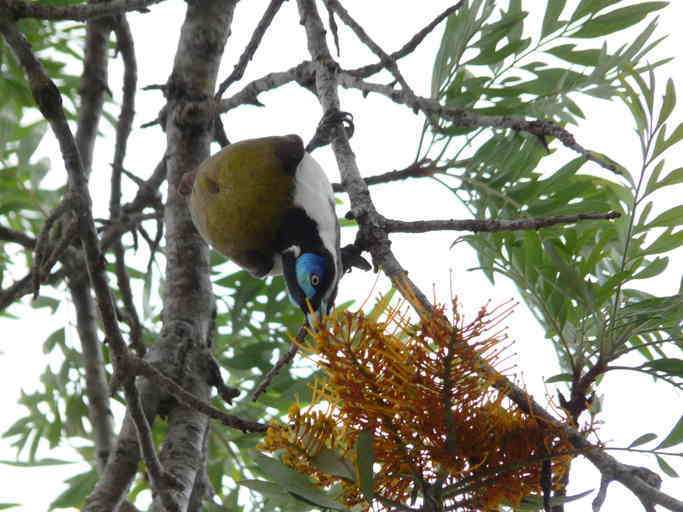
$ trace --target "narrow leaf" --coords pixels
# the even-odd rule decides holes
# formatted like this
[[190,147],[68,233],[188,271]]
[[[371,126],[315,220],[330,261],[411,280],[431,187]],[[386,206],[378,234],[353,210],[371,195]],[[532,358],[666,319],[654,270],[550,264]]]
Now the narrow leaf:
[[647,433],[642,435],[637,438],[631,443],[629,444],[628,448],[632,448],[646,443],[653,440],[657,437],[657,435],[653,433]]
[[681,417],[673,428],[663,441],[655,449],[661,449],[668,448],[683,442],[683,415]]
[[672,146],[683,140],[683,123],[680,123],[672,133],[667,140],[661,131],[659,136],[655,145],[654,157],[658,156]]
[[683,378],[683,359],[671,358],[663,358],[646,363],[644,366],[665,373],[669,375]]
[[319,506],[336,510],[345,510],[345,508],[336,501],[331,498],[320,489],[312,484],[307,476],[292,469],[284,465],[280,461],[257,452],[254,452],[254,461],[268,479],[292,493],[302,497],[307,500]]
[[672,80],[670,78],[667,82],[666,90],[665,94],[663,98],[663,102],[659,117],[657,124],[658,128],[660,126],[668,119],[674,108],[676,103],[676,97],[675,88]]
[[558,20],[566,4],[566,0],[555,0],[547,3],[546,11],[543,20],[541,37],[543,38],[547,35],[553,32],[563,25]]
[[673,171],[654,185],[652,191],[665,187],[678,184],[683,183],[683,168],[678,168]]
[[649,13],[663,8],[668,5],[668,2],[643,2],[636,5],[629,6],[614,10],[606,14],[594,18],[588,21],[576,32],[571,36],[578,38],[592,38],[607,35],[624,29],[636,24],[645,18]]
[[656,227],[674,227],[683,224],[683,205],[679,205],[664,212],[657,217],[650,223],[648,225],[649,228]]
[[358,483],[367,501],[371,501],[374,496],[374,479],[373,475],[374,451],[372,433],[370,430],[365,430],[359,434],[357,441],[356,449],[358,476]]
[[572,375],[568,373],[562,373],[551,377],[545,380],[546,383],[565,382],[571,382],[572,380]]
[[311,462],[320,470],[331,475],[351,480],[354,479],[353,467],[352,463],[336,452],[326,447],[324,447],[316,456],[311,459]]
[[675,478],[679,477],[678,473],[669,465],[663,457],[656,455],[657,462],[662,471],[670,477]]

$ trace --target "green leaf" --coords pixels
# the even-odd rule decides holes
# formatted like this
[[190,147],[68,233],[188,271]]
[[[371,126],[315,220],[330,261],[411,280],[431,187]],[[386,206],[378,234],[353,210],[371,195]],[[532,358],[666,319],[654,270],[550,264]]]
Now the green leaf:
[[490,48],[482,48],[479,55],[466,62],[469,65],[492,65],[504,61],[508,56],[519,53],[529,46],[531,39],[521,39],[509,43],[498,50],[495,51]]
[[568,62],[584,66],[589,66],[593,67],[597,65],[600,59],[601,51],[597,49],[579,50],[575,50],[576,45],[572,44],[564,44],[545,50],[545,52]]
[[675,89],[673,81],[669,78],[667,82],[666,91],[663,100],[662,106],[657,124],[657,127],[661,126],[668,119],[674,108],[676,103],[676,96]]
[[669,173],[669,174],[652,186],[651,192],[668,186],[675,185],[683,183],[683,168],[678,168]]
[[662,471],[670,477],[675,478],[679,477],[678,473],[667,463],[663,457],[656,455],[657,462]]
[[664,168],[665,160],[660,160],[653,170],[648,180],[645,191],[645,196],[652,192],[655,188],[660,175]]
[[391,301],[397,290],[396,288],[392,287],[387,293],[380,296],[371,310],[366,315],[368,319],[373,321],[377,321],[381,314],[385,312],[390,305]]
[[670,147],[674,145],[683,140],[683,122],[677,126],[668,139],[665,136],[665,131],[663,126],[661,129],[659,135],[656,142],[653,157],[660,155]]
[[660,235],[651,245],[646,248],[641,250],[641,254],[656,254],[670,251],[683,245],[683,231],[673,234],[672,233],[672,229],[670,228]]
[[331,475],[351,480],[355,479],[354,478],[353,464],[335,451],[323,446],[321,451],[310,461],[320,470]]
[[296,471],[284,465],[278,460],[264,455],[259,452],[255,452],[253,457],[254,461],[267,478],[290,492],[303,498],[319,506],[341,511],[345,511],[346,509],[313,484],[307,476]]
[[646,363],[642,366],[651,368],[669,375],[683,378],[683,359],[671,358],[663,358]]
[[14,503],[0,503],[0,510],[3,510],[11,508],[20,506],[20,504]]
[[631,279],[645,279],[649,278],[654,277],[662,273],[668,266],[669,258],[663,257],[659,257],[654,260],[648,263],[646,267],[642,270],[634,275]]
[[629,444],[628,448],[632,448],[646,443],[655,439],[656,439],[657,435],[653,433],[647,433],[642,435],[637,438],[632,442]]
[[564,24],[558,21],[558,20],[566,4],[566,0],[555,0],[547,2],[546,10],[543,21],[541,36],[543,38],[547,35],[553,32]]
[[373,473],[374,455],[373,437],[371,430],[364,430],[359,435],[357,440],[356,449],[358,476],[358,484],[368,502],[374,498],[374,477]]
[[621,1],[622,0],[581,0],[581,1],[572,15],[570,20],[575,20],[580,18],[588,14],[595,14],[604,9],[612,5]]
[[661,214],[648,224],[648,228],[659,227],[674,227],[683,224],[683,205],[679,205],[666,211]]
[[63,327],[58,329],[49,335],[47,339],[43,345],[43,353],[47,354],[51,352],[57,344],[63,345],[65,340],[65,330]]
[[634,5],[616,9],[608,13],[594,18],[588,21],[576,32],[572,34],[572,37],[581,38],[592,38],[607,35],[624,29],[636,24],[644,19],[649,13],[663,8],[667,6],[669,2],[644,2]]
[[49,510],[60,508],[68,508],[73,507],[80,508],[86,497],[90,494],[98,480],[98,475],[96,469],[91,469],[89,472],[82,473],[70,478],[66,482],[70,486],[51,503]]
[[236,482],[238,485],[246,487],[259,493],[265,496],[273,499],[277,502],[285,501],[291,499],[292,495],[281,486],[271,482],[255,479],[249,479],[247,480],[243,480]]
[[560,373],[545,380],[546,383],[565,382],[572,382],[572,375],[569,373]]
[[683,442],[683,415],[681,417],[673,428],[663,441],[656,447],[657,450],[662,449],[668,448]]

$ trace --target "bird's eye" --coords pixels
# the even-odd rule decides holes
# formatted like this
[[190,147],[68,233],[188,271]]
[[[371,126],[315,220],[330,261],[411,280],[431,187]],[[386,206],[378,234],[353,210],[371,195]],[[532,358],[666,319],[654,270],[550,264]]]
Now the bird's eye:
[[310,281],[313,286],[316,287],[319,285],[321,280],[319,275],[314,273],[310,275]]

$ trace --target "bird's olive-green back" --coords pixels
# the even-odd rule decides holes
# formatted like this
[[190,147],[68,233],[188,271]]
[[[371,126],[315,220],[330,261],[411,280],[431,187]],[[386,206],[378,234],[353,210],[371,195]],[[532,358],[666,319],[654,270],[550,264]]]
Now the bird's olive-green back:
[[299,136],[287,136],[245,140],[228,146],[202,163],[197,171],[190,201],[190,207],[195,224],[204,238],[220,252],[248,270],[258,272],[258,263],[252,260],[255,254],[268,257],[272,255],[272,247],[284,213],[291,205],[295,171],[303,155],[303,145]]

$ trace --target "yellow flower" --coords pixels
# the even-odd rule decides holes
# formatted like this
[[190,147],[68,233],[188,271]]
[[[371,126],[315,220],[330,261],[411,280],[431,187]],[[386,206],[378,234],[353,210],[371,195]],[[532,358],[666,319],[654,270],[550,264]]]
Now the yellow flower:
[[560,430],[549,426],[508,403],[501,391],[493,387],[496,376],[481,372],[482,361],[492,364],[502,359],[505,338],[500,325],[513,309],[507,304],[493,309],[482,308],[473,321],[466,323],[454,300],[451,322],[446,321],[443,308],[430,313],[422,312],[420,322],[413,326],[398,306],[389,308],[380,322],[359,312],[346,312],[330,319],[327,330],[312,333],[312,341],[306,346],[327,378],[315,384],[313,404],[305,411],[293,405],[287,426],[271,426],[260,448],[269,451],[284,450],[283,462],[312,477],[321,485],[341,484],[345,503],[350,506],[363,503],[363,495],[355,478],[326,474],[318,466],[316,458],[323,448],[334,450],[340,456],[354,461],[357,438],[362,431],[371,431],[373,438],[375,495],[381,510],[383,499],[407,504],[416,492],[434,491],[437,486],[447,502],[471,510],[488,510],[506,502],[515,506],[527,495],[540,492],[541,467],[544,460],[551,459],[554,479],[558,482],[568,466],[571,447]]

